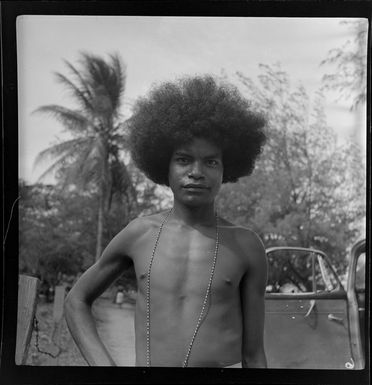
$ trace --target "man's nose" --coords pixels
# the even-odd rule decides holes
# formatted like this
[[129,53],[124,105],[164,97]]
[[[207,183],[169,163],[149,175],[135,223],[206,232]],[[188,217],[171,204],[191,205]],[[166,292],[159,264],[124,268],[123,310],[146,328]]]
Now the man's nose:
[[204,177],[203,168],[202,164],[199,162],[193,162],[191,166],[192,166],[188,174],[188,176],[193,178],[195,179],[199,179]]

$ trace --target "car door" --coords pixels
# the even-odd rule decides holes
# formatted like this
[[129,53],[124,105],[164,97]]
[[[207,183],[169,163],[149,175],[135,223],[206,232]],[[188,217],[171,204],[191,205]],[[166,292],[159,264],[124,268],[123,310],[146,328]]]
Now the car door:
[[284,247],[275,247],[267,250],[269,273],[266,297],[265,337],[265,347],[269,368],[318,369],[351,369],[355,367],[349,335],[348,296],[335,272],[329,263],[326,255],[322,251],[306,248]]
[[366,255],[365,250],[366,244],[365,240],[361,240],[354,245],[351,251],[351,255],[349,263],[347,285],[348,307],[350,333],[351,347],[354,359],[356,363],[356,368],[360,369],[364,368],[365,360],[365,344],[369,339],[367,333],[369,329],[367,327],[367,320],[365,316],[365,291],[366,283],[365,279],[366,261]]

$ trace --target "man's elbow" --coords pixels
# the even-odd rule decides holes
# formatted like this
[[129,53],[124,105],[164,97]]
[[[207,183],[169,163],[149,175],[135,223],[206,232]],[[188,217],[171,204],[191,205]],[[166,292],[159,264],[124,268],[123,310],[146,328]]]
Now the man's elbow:
[[89,304],[85,301],[83,301],[77,297],[73,290],[71,290],[67,295],[64,302],[64,309],[66,316],[71,316],[76,313],[83,307],[89,307]]

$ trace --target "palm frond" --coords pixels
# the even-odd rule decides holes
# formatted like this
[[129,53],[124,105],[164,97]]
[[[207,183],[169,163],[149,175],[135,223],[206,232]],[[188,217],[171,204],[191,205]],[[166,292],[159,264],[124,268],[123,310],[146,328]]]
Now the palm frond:
[[84,66],[87,74],[86,77],[89,81],[90,86],[95,90],[106,95],[110,100],[113,114],[117,114],[121,104],[121,97],[124,90],[125,81],[124,70],[125,67],[122,63],[118,55],[110,55],[111,63],[108,63],[100,57],[86,53],[82,53]]
[[93,90],[98,85],[103,85],[104,81],[102,81],[106,78],[105,74],[108,70],[108,67],[105,61],[100,57],[86,52],[82,52],[82,59],[81,61],[85,69],[86,77],[89,81],[90,86],[93,86]]
[[40,182],[46,177],[51,175],[51,174],[59,169],[64,166],[64,162],[70,157],[71,153],[64,153],[64,154],[54,161],[51,166],[50,166],[39,176],[38,181],[39,182]]
[[77,143],[72,147],[67,149],[64,153],[44,174],[46,175],[52,171],[57,171],[59,168],[63,173],[61,177],[62,185],[63,189],[72,184],[76,185],[77,187],[84,188],[90,183],[97,185],[97,183],[101,178],[100,159],[96,156],[91,156],[95,149],[95,138],[90,138],[79,144]]
[[74,139],[58,143],[40,152],[37,156],[34,162],[34,167],[40,163],[65,154],[69,154],[80,149],[89,138],[77,138],[79,139]]
[[85,79],[83,75],[69,62],[65,60],[64,62],[65,64],[70,70],[79,83],[79,87],[81,91],[87,94],[89,99],[92,100],[93,96],[93,95],[91,91],[89,82]]
[[89,98],[91,92],[87,89],[82,89],[80,88],[64,75],[60,73],[55,73],[55,76],[58,82],[59,82],[66,86],[71,92],[71,94],[75,99],[83,108],[84,110],[91,111],[93,110],[93,106]]
[[109,61],[92,54],[80,52],[80,58],[78,67],[65,60],[64,62],[69,70],[69,74],[55,73],[57,80],[70,91],[79,109],[71,109],[56,105],[44,105],[33,112],[48,114],[64,125],[74,135],[74,139],[54,145],[40,153],[35,160],[35,165],[50,158],[53,162],[43,174],[42,178],[54,171],[59,171],[58,177],[64,186],[72,183],[78,186],[93,185],[100,190],[106,200],[110,193],[116,190],[121,194],[125,194],[128,188],[132,189],[130,176],[127,171],[125,165],[120,158],[120,149],[127,149],[127,133],[121,130],[122,125],[118,123],[120,115],[121,98],[125,89],[126,79],[126,68],[118,54],[109,55]]
[[92,162],[88,159],[92,150],[92,144],[90,143],[89,145],[85,146],[79,154],[74,163],[69,168],[65,170],[64,183],[66,185],[73,183],[80,187],[85,187],[88,183],[92,182],[94,185],[96,182],[97,166],[98,162]]
[[112,64],[111,69],[112,67],[112,82],[111,86],[108,91],[109,91],[115,112],[119,110],[121,103],[121,97],[125,91],[126,85],[126,66],[122,62],[118,54],[112,54],[110,56]]
[[81,133],[87,130],[88,126],[92,126],[92,122],[87,117],[83,115],[78,111],[69,109],[62,106],[56,105],[46,105],[40,107],[33,111],[33,113],[40,113],[49,115],[53,117],[63,125],[70,130],[75,133]]
[[122,91],[124,91],[126,84],[126,66],[122,61],[120,57],[117,53],[111,55],[110,56],[112,63],[113,72],[115,73],[118,80],[121,80],[119,84]]
[[74,180],[80,180],[79,185],[86,185],[89,181],[99,185],[103,184],[104,185],[110,183],[107,168],[107,161],[105,160],[107,157],[107,150],[103,144],[102,139],[93,137],[90,142],[80,153],[74,164],[74,170],[69,170],[69,179]]

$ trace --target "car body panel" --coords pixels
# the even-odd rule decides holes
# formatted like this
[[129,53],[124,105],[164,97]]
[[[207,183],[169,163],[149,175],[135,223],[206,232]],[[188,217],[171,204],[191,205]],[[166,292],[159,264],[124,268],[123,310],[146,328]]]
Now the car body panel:
[[[270,297],[266,298],[265,342],[267,359],[269,368],[326,369],[344,369],[352,364],[352,359],[348,331],[347,300],[345,291],[342,296],[338,295],[334,298],[304,298],[277,299]],[[267,344],[267,340],[274,343]]]
[[319,250],[296,247],[278,247],[267,249],[269,264],[269,285],[270,289],[266,294],[265,339],[265,348],[269,368],[316,369],[360,369],[364,367],[364,359],[361,334],[359,324],[359,316],[362,312],[361,303],[355,290],[355,275],[358,253],[362,248],[352,248],[347,291],[342,285],[340,280],[325,254]]

